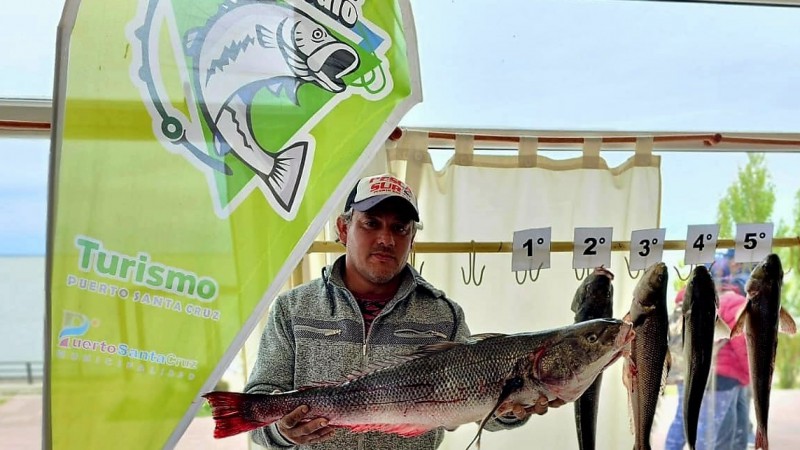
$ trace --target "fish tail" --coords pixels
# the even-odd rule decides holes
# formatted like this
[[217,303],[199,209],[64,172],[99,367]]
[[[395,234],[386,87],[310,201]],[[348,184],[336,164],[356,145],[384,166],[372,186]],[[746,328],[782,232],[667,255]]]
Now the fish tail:
[[215,422],[214,437],[218,439],[231,436],[269,425],[269,422],[263,422],[248,416],[252,404],[251,400],[252,394],[248,394],[231,392],[211,392],[202,396],[208,401],[212,411],[212,416]]
[[755,450],[769,450],[768,440],[766,430],[758,428],[756,432],[755,443]]
[[270,173],[258,173],[269,189],[274,200],[286,211],[290,211],[303,181],[304,171],[309,145],[307,141],[302,141],[293,144],[278,153],[274,155],[274,164]]

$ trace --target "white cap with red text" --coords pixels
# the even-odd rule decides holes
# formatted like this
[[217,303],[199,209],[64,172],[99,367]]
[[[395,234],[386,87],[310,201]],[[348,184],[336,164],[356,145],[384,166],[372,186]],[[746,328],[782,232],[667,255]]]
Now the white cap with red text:
[[389,174],[383,174],[381,175],[370,176],[360,179],[349,195],[345,204],[344,211],[352,209],[363,212],[368,210],[387,198],[397,197],[407,201],[412,208],[413,212],[413,219],[419,223],[419,213],[416,198],[409,186],[399,179]]

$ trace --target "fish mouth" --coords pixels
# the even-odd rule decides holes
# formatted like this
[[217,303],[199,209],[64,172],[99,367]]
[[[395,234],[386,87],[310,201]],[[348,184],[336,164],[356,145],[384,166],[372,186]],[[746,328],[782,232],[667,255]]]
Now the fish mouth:
[[339,42],[332,42],[317,49],[308,57],[306,62],[308,67],[313,73],[323,87],[335,93],[342,92],[346,87],[343,77],[354,72],[360,63],[358,55],[349,45]]
[[594,269],[594,274],[604,276],[613,281],[614,279],[614,274],[608,269],[602,266],[601,266]]

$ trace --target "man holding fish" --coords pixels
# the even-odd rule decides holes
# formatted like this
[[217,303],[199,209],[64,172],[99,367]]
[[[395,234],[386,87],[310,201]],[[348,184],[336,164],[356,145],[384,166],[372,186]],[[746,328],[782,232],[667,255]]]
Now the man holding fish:
[[[420,276],[407,261],[420,220],[415,196],[407,184],[390,175],[362,178],[353,189],[336,224],[339,240],[345,247],[345,254],[323,270],[322,277],[279,296],[270,311],[268,322],[262,336],[258,357],[245,392],[251,394],[268,394],[288,391],[326,381],[339,381],[357,377],[356,371],[368,371],[393,358],[412,353],[421,346],[444,341],[464,342],[470,334],[461,307]],[[252,432],[252,440],[271,449],[311,445],[315,448],[410,449],[434,449],[442,442],[444,429],[440,427],[417,435],[416,431],[402,430],[393,432],[416,437],[404,437],[389,433],[355,433],[329,425],[329,418],[315,415],[313,406],[301,405],[279,419]],[[521,404],[508,400],[496,406],[494,414],[482,425],[489,430],[513,428],[526,422],[530,414],[544,414],[550,406],[560,406],[564,401],[541,396],[532,404]]]

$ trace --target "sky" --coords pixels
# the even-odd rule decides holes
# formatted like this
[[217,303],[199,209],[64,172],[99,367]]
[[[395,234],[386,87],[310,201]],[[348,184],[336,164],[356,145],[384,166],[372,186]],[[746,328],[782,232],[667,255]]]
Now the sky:
[[[489,3],[477,0],[411,0],[418,37],[424,100],[401,121],[402,126],[503,129],[734,132],[798,132],[800,125],[800,8],[593,0],[498,0]],[[0,255],[44,255],[48,140],[0,139],[0,204]],[[0,59],[7,70],[0,71],[0,97],[51,97],[56,28],[63,3],[57,0],[31,0],[6,4],[0,19]],[[662,223],[669,239],[685,239],[686,225],[716,222],[716,205],[747,158],[743,153],[663,153]],[[800,166],[800,154],[769,154],[766,159],[777,191],[775,219],[788,219],[800,181],[795,168]],[[631,154],[605,153],[610,165],[617,165]]]

